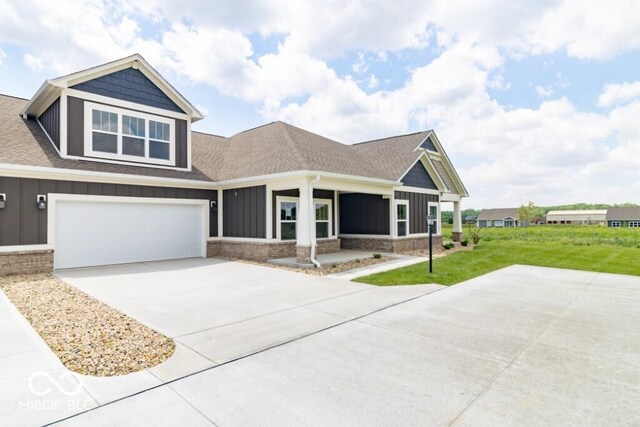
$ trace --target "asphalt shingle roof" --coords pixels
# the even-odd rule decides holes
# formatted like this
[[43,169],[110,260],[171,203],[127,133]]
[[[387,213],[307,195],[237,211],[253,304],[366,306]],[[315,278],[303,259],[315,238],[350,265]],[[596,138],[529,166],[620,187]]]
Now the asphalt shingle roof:
[[518,219],[518,208],[497,208],[495,209],[484,209],[478,214],[477,220],[502,220],[508,217],[515,219]]
[[617,208],[609,208],[607,211],[606,220],[640,220],[640,207],[621,207]]
[[[415,150],[429,133],[428,131],[370,141],[353,145],[347,145],[279,121],[242,132],[228,138],[196,132],[192,132],[192,172],[180,171],[66,159],[61,158],[35,119],[23,120],[19,113],[28,101],[0,94],[0,163],[126,174],[207,181],[221,181],[304,170],[342,174],[398,181],[420,156],[421,152]],[[441,178],[450,186],[451,179],[447,174]]]
[[429,133],[428,131],[414,133],[359,143],[352,146],[354,150],[372,162],[376,164],[379,176],[391,180],[399,180],[404,174],[417,160],[422,153],[414,151]]

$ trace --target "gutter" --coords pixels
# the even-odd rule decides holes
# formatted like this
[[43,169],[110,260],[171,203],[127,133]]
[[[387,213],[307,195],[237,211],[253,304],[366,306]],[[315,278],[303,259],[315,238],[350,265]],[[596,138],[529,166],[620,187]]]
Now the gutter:
[[313,180],[309,181],[309,196],[310,202],[309,217],[310,231],[313,235],[311,240],[310,253],[310,261],[314,264],[316,268],[320,268],[321,266],[319,262],[315,258],[317,246],[316,238],[315,227],[311,227],[311,224],[315,224],[315,210],[313,194],[313,185],[320,181],[320,175],[316,175],[316,176]]

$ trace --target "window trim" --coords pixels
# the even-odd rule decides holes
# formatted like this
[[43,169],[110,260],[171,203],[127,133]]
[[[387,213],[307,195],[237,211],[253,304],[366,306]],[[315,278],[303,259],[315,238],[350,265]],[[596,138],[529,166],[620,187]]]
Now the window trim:
[[[334,237],[333,230],[333,219],[332,214],[333,210],[332,201],[331,199],[313,199],[314,209],[314,231],[316,222],[327,222],[328,226],[328,237],[322,237],[319,239],[328,239]],[[315,212],[316,204],[323,204],[328,205],[328,220],[318,221],[315,217]],[[316,241],[318,238],[316,234]]]
[[640,228],[640,221],[637,221],[633,220],[628,222],[628,227],[631,228]]
[[[410,217],[409,200],[395,200],[394,221],[394,231],[396,237],[406,237],[411,234],[410,229]],[[398,206],[405,205],[406,207],[406,219],[398,219]],[[401,236],[398,232],[398,222],[406,222],[406,234]]]
[[[175,152],[176,148],[175,133],[175,120],[169,118],[146,113],[133,110],[129,110],[108,105],[84,101],[84,156],[88,157],[137,163],[142,164],[165,166],[175,166]],[[106,153],[93,150],[92,137],[92,115],[94,110],[104,111],[117,114],[117,153]],[[145,120],[145,157],[122,154],[123,146],[123,137],[128,136],[123,134],[122,123],[122,118],[124,115]],[[164,123],[169,125],[169,141],[159,141],[169,144],[169,159],[167,160],[153,158],[149,157],[150,140],[149,133],[149,124],[150,120],[155,122]],[[114,133],[104,132],[110,134]]]
[[621,228],[622,224],[622,222],[620,221],[611,221],[611,228]]
[[[281,204],[283,202],[291,202],[296,203],[297,208],[297,212],[299,212],[300,204],[300,197],[282,196],[276,196],[276,240],[281,241],[296,241],[294,240],[282,240],[281,233],[281,224],[282,222],[280,214]],[[335,234],[333,232],[333,201],[330,199],[325,199],[313,198],[314,210],[314,218],[313,225],[315,231],[315,204],[327,204],[329,208],[328,233],[328,237],[324,238],[318,238],[321,240],[334,238]],[[298,234],[298,219],[296,219],[296,238]],[[292,221],[284,221],[287,222],[294,222]],[[317,236],[315,240],[318,240]]]
[[[277,241],[283,241],[287,242],[291,241],[294,242],[297,240],[298,232],[298,221],[297,217],[299,213],[299,207],[300,205],[299,198],[295,197],[281,196],[276,196],[276,215],[277,219],[276,236]],[[281,233],[281,226],[282,222],[280,213],[281,209],[281,205],[283,202],[296,203],[296,221],[286,220],[283,222],[288,223],[292,222],[295,223],[296,235],[296,239],[292,239],[282,240]]]

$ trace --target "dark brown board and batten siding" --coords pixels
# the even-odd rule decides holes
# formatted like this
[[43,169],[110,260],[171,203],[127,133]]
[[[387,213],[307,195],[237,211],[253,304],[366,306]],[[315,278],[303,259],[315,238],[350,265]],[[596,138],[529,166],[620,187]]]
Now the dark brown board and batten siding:
[[57,98],[48,108],[38,119],[39,122],[42,126],[56,147],[60,150],[60,98]]
[[[68,97],[68,154],[74,156],[85,157],[84,150],[84,116],[84,100],[74,97]],[[187,168],[188,164],[188,128],[186,120],[179,119],[167,118],[174,121],[175,139],[175,166],[181,168]],[[127,162],[135,165],[138,162]]]
[[339,194],[340,202],[340,234],[384,235],[389,235],[389,200],[384,198],[380,195],[356,193]]
[[439,196],[437,195],[411,192],[395,191],[395,198],[399,200],[409,200],[409,210],[410,234],[427,233],[428,231],[426,220],[426,216],[428,212],[428,203],[433,203],[437,204],[439,200]]
[[[0,246],[47,244],[47,226],[48,210],[39,210],[36,205],[36,198],[38,194],[60,193],[65,194],[80,194],[110,196],[187,199],[199,199],[211,201],[217,201],[217,191],[198,189],[192,189],[101,183],[36,179],[8,177],[0,177],[0,193],[7,193],[7,200],[5,209],[0,209]],[[210,237],[217,236],[217,209],[210,209]]]
[[231,189],[223,190],[223,236],[228,237],[259,238],[266,238],[266,185]]

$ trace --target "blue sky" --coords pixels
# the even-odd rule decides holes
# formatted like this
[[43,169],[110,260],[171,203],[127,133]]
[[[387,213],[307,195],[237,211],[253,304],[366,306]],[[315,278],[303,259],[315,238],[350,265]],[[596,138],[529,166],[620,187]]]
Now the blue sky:
[[26,0],[19,3],[0,0],[0,93],[30,98],[45,79],[139,52],[207,116],[194,129],[226,136],[274,120],[282,120],[346,143],[434,128],[472,195],[464,205],[478,207],[509,207],[532,200],[539,205],[583,202],[640,202],[640,72],[640,3],[622,0],[603,10],[595,0],[527,1],[486,0],[474,2],[435,0],[347,2],[275,0],[252,0],[238,4],[224,1],[75,1]]

